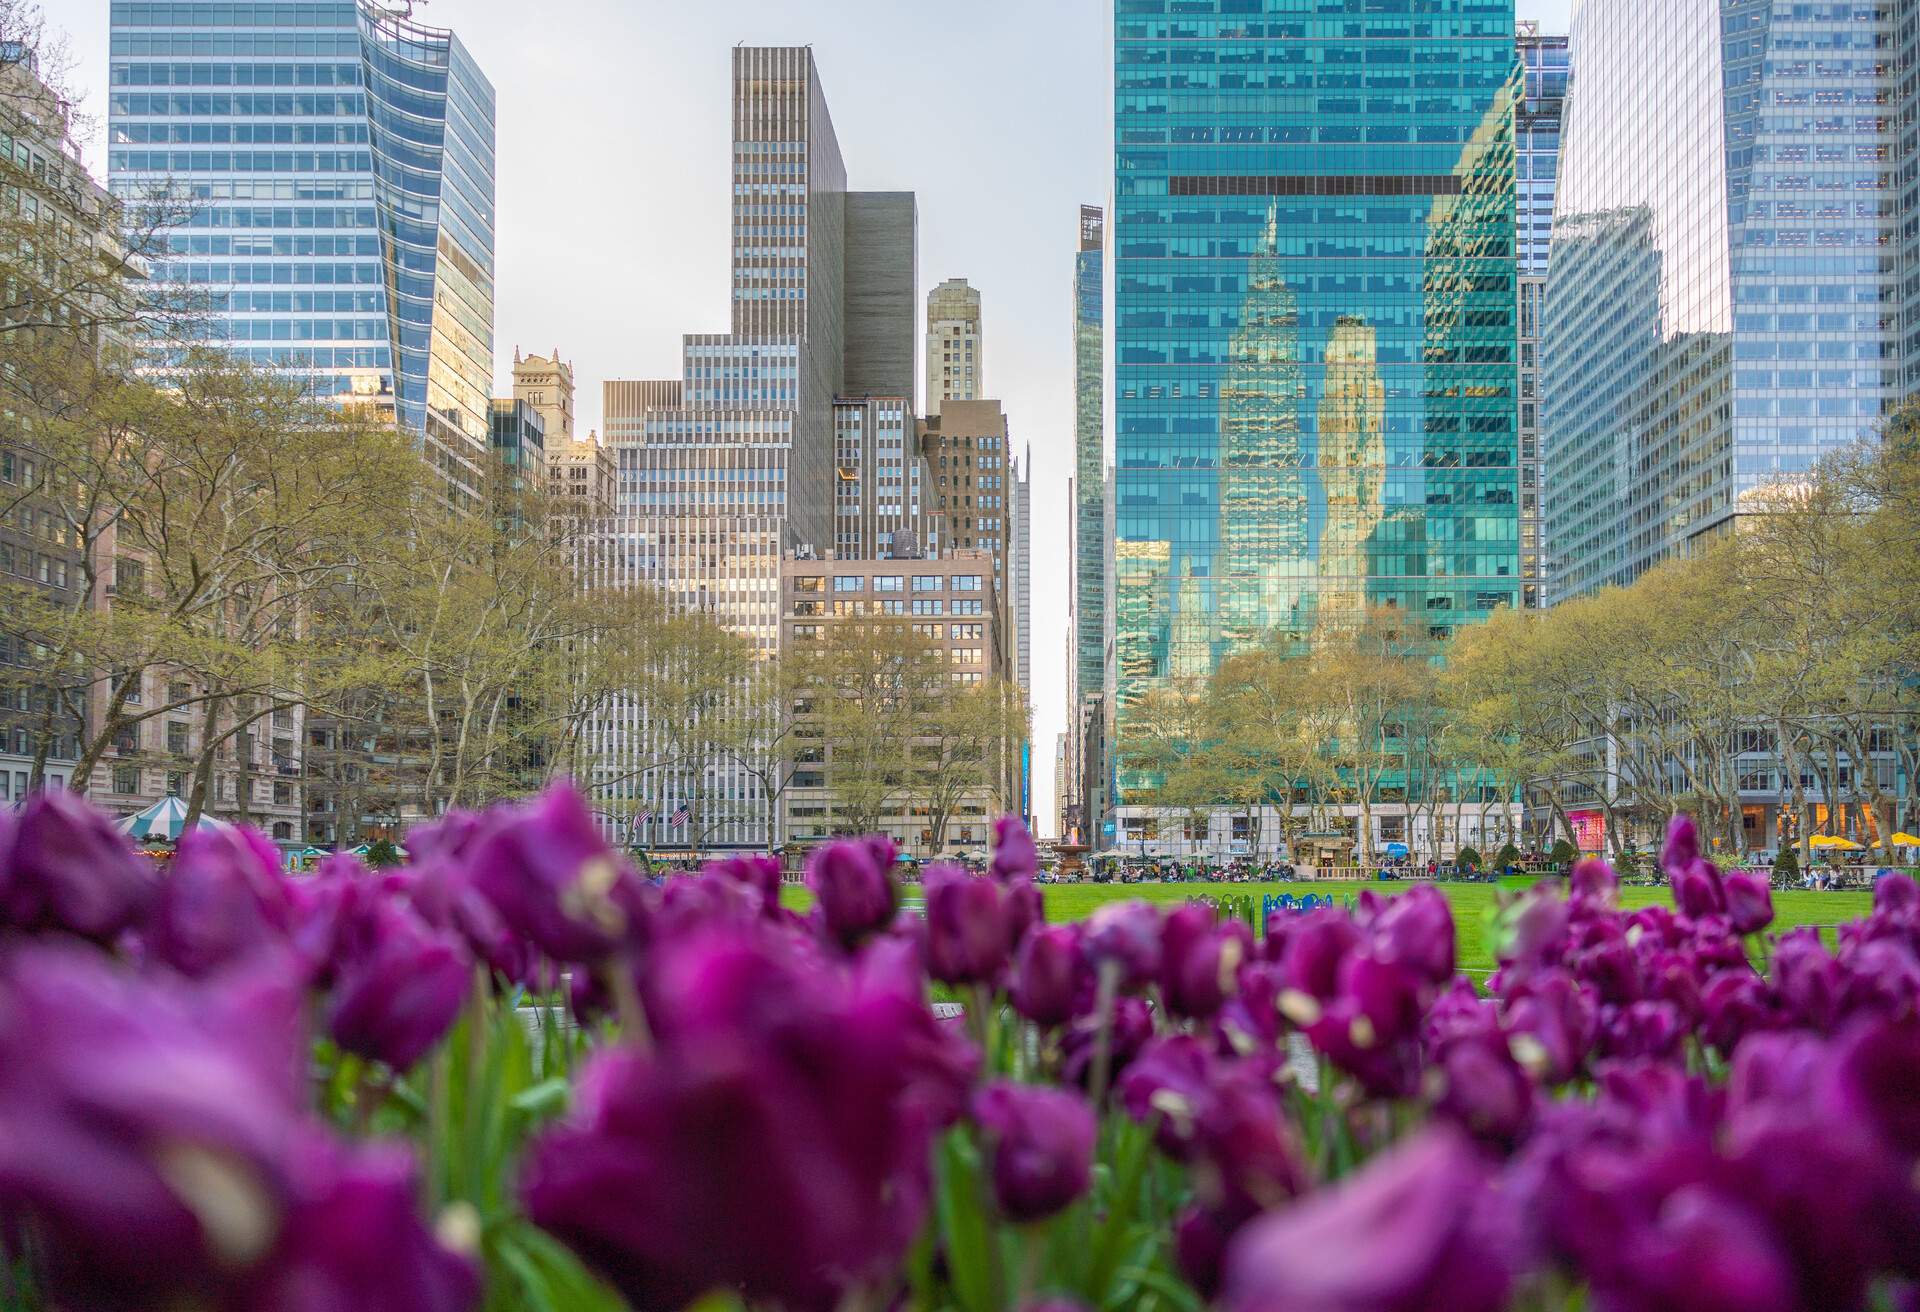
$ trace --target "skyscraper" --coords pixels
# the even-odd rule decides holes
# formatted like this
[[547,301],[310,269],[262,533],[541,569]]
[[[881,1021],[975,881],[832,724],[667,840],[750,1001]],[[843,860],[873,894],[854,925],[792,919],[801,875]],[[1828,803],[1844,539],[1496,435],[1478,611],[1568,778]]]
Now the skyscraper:
[[[773,658],[781,642],[781,559],[784,551],[832,552],[846,531],[867,543],[913,523],[917,496],[928,496],[911,429],[915,203],[909,193],[852,193],[811,50],[741,47],[732,52],[732,332],[684,337],[678,380],[616,380],[605,384],[606,426],[616,465],[615,513],[595,539],[592,569],[605,584],[650,583],[678,609],[701,612],[747,639],[760,657]],[[667,761],[647,706],[625,701],[611,708],[589,731],[594,793],[603,810],[641,824],[620,834],[656,847],[763,847],[778,841],[778,817],[764,792],[765,775],[726,753]],[[675,828],[666,822],[684,806],[699,820]],[[840,490],[851,478],[860,484],[852,500]]]
[[1378,607],[1395,607],[1418,637],[1434,640],[1519,598],[1515,352],[1513,100],[1517,92],[1512,6],[1453,0],[1421,13],[1343,11],[1336,22],[1312,19],[1292,0],[1236,6],[1232,18],[1190,18],[1177,0],[1116,0],[1114,257],[1115,457],[1114,615],[1118,753],[1126,753],[1129,709],[1154,688],[1207,675],[1228,652],[1275,637],[1302,652]]
[[153,276],[206,297],[208,340],[260,363],[303,373],[321,393],[391,404],[402,426],[421,436],[455,489],[477,496],[490,438],[494,291],[494,91],[457,36],[371,2],[175,4],[122,0],[112,6],[108,166],[113,192],[135,205],[164,190],[191,205],[190,218],[168,236]]
[[[1098,822],[1084,788],[1089,740],[1081,729],[1084,704],[1098,705],[1105,696],[1107,681],[1106,643],[1109,561],[1105,469],[1104,404],[1104,279],[1105,215],[1102,207],[1083,205],[1080,209],[1072,291],[1075,431],[1069,529],[1072,540],[1068,672],[1068,757],[1066,802],[1082,842],[1088,824]],[[1096,763],[1095,776],[1105,773]]]
[[1516,101],[1515,145],[1517,188],[1515,251],[1518,268],[1520,531],[1523,604],[1529,608],[1546,605],[1547,560],[1543,524],[1543,477],[1539,387],[1539,338],[1548,267],[1562,116],[1569,66],[1567,36],[1540,34],[1536,23],[1521,23],[1516,45],[1523,78],[1522,96]]
[[1913,211],[1899,203],[1915,114],[1910,61],[1914,24],[1904,5],[1774,6],[1754,0],[1615,0],[1576,9],[1542,334],[1549,590],[1555,600],[1623,582],[1731,527],[1747,498],[1769,480],[1806,471],[1822,455],[1870,433],[1903,395],[1902,276]]
[[929,416],[938,415],[945,400],[978,400],[988,395],[984,389],[984,348],[980,293],[963,279],[947,279],[929,293],[926,315],[926,411]]

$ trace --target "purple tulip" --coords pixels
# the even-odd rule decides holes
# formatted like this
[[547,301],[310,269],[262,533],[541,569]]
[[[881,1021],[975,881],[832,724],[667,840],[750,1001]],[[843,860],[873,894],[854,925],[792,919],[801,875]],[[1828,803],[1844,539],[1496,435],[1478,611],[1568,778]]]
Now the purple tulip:
[[955,866],[934,866],[925,874],[925,943],[928,971],[933,979],[950,984],[992,983],[1006,968],[1011,943],[1003,887],[987,877],[977,879]]
[[1774,917],[1770,884],[1764,876],[1745,872],[1734,872],[1724,877],[1723,884],[1726,897],[1728,917],[1735,932],[1744,935],[1757,933],[1771,923]]
[[972,1101],[972,1113],[990,1141],[990,1175],[996,1207],[1005,1218],[1017,1223],[1037,1222],[1062,1210],[1088,1191],[1097,1126],[1091,1109],[1080,1095],[1062,1090],[997,1080],[978,1091]]
[[818,849],[808,860],[807,880],[818,900],[820,915],[828,935],[849,950],[863,940],[885,929],[892,919],[897,905],[896,889],[891,877],[891,842],[885,842],[885,849],[866,840],[837,840]]
[[1444,1045],[1428,1075],[1437,1111],[1480,1140],[1509,1147],[1518,1142],[1530,1119],[1533,1087],[1511,1053],[1507,1038],[1496,1033],[1460,1037]]
[[1687,1032],[1680,1011],[1671,1003],[1664,1001],[1640,1001],[1621,1009],[1608,1009],[1602,1016],[1600,1045],[1605,1055],[1612,1058],[1665,1060],[1675,1055]]
[[580,793],[569,783],[558,783],[529,804],[491,808],[484,832],[473,839],[470,858],[473,881],[512,929],[556,961],[591,963],[606,957],[632,929],[618,886],[633,877],[604,842]]
[[1161,960],[1160,913],[1148,903],[1138,900],[1103,905],[1089,918],[1083,944],[1085,951],[1097,970],[1113,973],[1121,990],[1144,986],[1157,975]]
[[1260,1212],[1282,1206],[1301,1192],[1307,1181],[1282,1112],[1276,1078],[1285,1068],[1257,1060],[1233,1060],[1217,1064],[1206,1095],[1200,1100],[1195,1164],[1190,1168],[1197,1198],[1220,1218],[1249,1218]]
[[[1153,1035],[1153,1015],[1144,1001],[1136,997],[1124,996],[1116,1000],[1111,1021],[1108,1047],[1110,1076],[1116,1076],[1127,1067]],[[1078,1016],[1063,1034],[1061,1041],[1061,1074],[1064,1082],[1087,1087],[1091,1078],[1099,1028],[1098,1018],[1090,1014]]]
[[1777,1022],[1766,983],[1753,972],[1722,971],[1714,976],[1702,991],[1699,1008],[1701,1037],[1724,1055],[1732,1055],[1747,1036],[1758,1034],[1773,1027]]
[[[1359,930],[1345,913],[1330,908],[1312,912],[1301,918],[1288,940],[1282,963],[1282,1007],[1284,1012],[1289,994],[1311,1000],[1324,1001],[1332,998],[1338,990],[1341,965],[1360,940]],[[1289,1018],[1302,1025],[1311,1023],[1310,1019],[1290,1014]]]
[[1683,813],[1676,813],[1669,822],[1660,857],[1660,867],[1670,878],[1676,878],[1681,871],[1691,868],[1700,855],[1697,829],[1691,817]]
[[973,1068],[972,1052],[897,985],[898,953],[873,972],[833,960],[762,921],[720,924],[659,941],[650,952],[647,1001],[655,1042],[652,1053],[606,1048],[588,1062],[570,1120],[539,1138],[526,1155],[520,1189],[528,1214],[617,1286],[636,1307],[678,1307],[717,1285],[737,1289],[747,1300],[830,1307],[846,1287],[891,1272],[924,1220],[931,1195],[930,1156],[936,1135],[960,1108]]
[[327,1027],[342,1049],[385,1063],[397,1071],[408,1070],[440,1040],[457,1019],[471,983],[471,962],[453,937],[433,930],[401,902],[390,902],[376,908],[361,940],[339,965]]
[[768,915],[776,915],[780,909],[781,867],[779,858],[768,855],[747,854],[734,856],[708,863],[703,870],[708,878],[716,877],[730,881],[759,892]]
[[1910,1019],[1902,1024],[1870,1023],[1855,1027],[1831,1056],[1835,1066],[1827,1101],[1842,1123],[1866,1127],[1896,1153],[1910,1162],[1920,1159],[1920,1072],[1920,1020]]
[[1381,961],[1402,964],[1430,985],[1439,986],[1448,982],[1454,974],[1455,931],[1449,904],[1444,895],[1431,885],[1420,885],[1392,899],[1368,929],[1372,954]]
[[1572,1079],[1582,1069],[1597,1033],[1598,1015],[1593,996],[1564,971],[1551,971],[1532,978],[1522,993],[1508,1000],[1504,1014],[1511,1052],[1528,1072],[1545,1085],[1559,1085]]
[[1521,973],[1542,969],[1558,964],[1566,948],[1567,933],[1572,917],[1572,908],[1549,884],[1538,884],[1518,901],[1508,906],[1500,919],[1506,935],[1497,955],[1503,967]]
[[1825,1042],[1805,1032],[1758,1033],[1741,1043],[1733,1058],[1727,1086],[1730,1114],[1738,1116],[1743,1110],[1772,1103],[1806,1104],[1822,1089],[1825,1070],[1832,1057]]
[[1178,1034],[1151,1038],[1115,1083],[1116,1094],[1130,1116],[1142,1124],[1157,1122],[1156,1141],[1161,1150],[1177,1160],[1188,1160],[1197,1146],[1201,1109],[1211,1096],[1215,1066],[1202,1042],[1192,1035]]
[[250,829],[200,829],[184,836],[164,878],[146,930],[145,943],[150,958],[192,978],[200,979],[262,956],[287,949],[297,914],[294,898],[278,866],[278,853],[269,841]]
[[1246,1218],[1224,1218],[1209,1210],[1195,1206],[1182,1211],[1175,1219],[1173,1229],[1175,1258],[1182,1275],[1205,1300],[1212,1301],[1219,1293],[1229,1241]]
[[1722,875],[1712,862],[1701,858],[1670,874],[1675,903],[1682,913],[1695,919],[1727,914],[1727,895]]
[[1618,877],[1610,863],[1597,857],[1584,859],[1574,864],[1569,875],[1570,894],[1576,899],[1610,903],[1617,894]]
[[1008,925],[1009,943],[1017,947],[1033,929],[1045,924],[1044,899],[1040,889],[1027,877],[1014,877],[1003,883],[1003,893]]
[[207,995],[180,979],[130,976],[92,949],[48,946],[15,950],[0,961],[0,1215],[32,1227],[52,1306],[128,1310],[208,1303],[234,1273],[248,1271],[270,1253],[288,1216],[290,1187],[285,1163],[304,1112],[296,993],[285,986],[241,998],[238,985]]
[[1816,930],[1802,927],[1782,935],[1775,947],[1772,965],[1774,982],[1784,1010],[1795,1022],[1817,1030],[1831,1030],[1838,1021],[1841,994],[1845,983],[1843,966],[1823,947]]
[[1163,999],[1175,1015],[1191,1019],[1211,1019],[1236,988],[1239,965],[1253,954],[1251,935],[1242,921],[1215,924],[1213,911],[1202,904],[1191,904],[1175,911],[1162,922],[1160,984]]
[[[421,1222],[416,1205],[418,1185],[412,1154],[398,1146],[374,1145],[348,1150],[321,1133],[310,1133],[293,1156],[291,1199],[283,1241],[262,1272],[247,1281],[231,1305],[239,1312],[462,1312],[479,1302],[480,1276],[471,1252],[455,1252]],[[469,1238],[476,1245],[480,1229],[475,1218]]]
[[444,858],[459,860],[470,856],[476,842],[485,831],[487,817],[479,812],[457,808],[447,811],[435,819],[418,824],[407,830],[405,840],[410,862],[415,865]]
[[1082,966],[1078,932],[1070,926],[1044,927],[1028,935],[1018,951],[1010,997],[1015,1011],[1046,1029],[1062,1025],[1072,1017],[1081,982]]
[[156,869],[136,852],[102,813],[66,789],[43,789],[32,794],[0,832],[0,928],[28,932],[63,932],[108,945],[122,932],[143,924],[157,889]]
[[1233,1241],[1227,1259],[1224,1306],[1237,1312],[1496,1312],[1505,1307],[1509,1284],[1507,1257],[1478,1227],[1476,1215],[1489,1175],[1470,1144],[1454,1130],[1436,1127],[1374,1159],[1349,1179],[1247,1225]]
[[1899,873],[1890,873],[1879,876],[1874,886],[1873,909],[1877,915],[1900,916],[1920,911],[1920,885],[1910,876]]
[[1004,815],[994,823],[994,848],[990,871],[996,880],[1031,879],[1038,873],[1038,860],[1036,847],[1026,825],[1016,816]]

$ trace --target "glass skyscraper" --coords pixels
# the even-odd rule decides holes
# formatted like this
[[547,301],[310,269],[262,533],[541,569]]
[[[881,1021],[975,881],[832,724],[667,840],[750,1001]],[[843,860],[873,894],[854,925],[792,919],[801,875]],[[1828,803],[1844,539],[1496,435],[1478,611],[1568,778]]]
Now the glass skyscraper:
[[1912,46],[1909,6],[1857,2],[1782,6],[1755,0],[1592,0],[1577,9],[1541,345],[1551,593],[1557,600],[1632,578],[1730,526],[1747,496],[1773,478],[1805,472],[1819,456],[1873,431],[1902,393],[1901,284],[1901,152],[1911,150],[1911,64],[1894,54]]
[[1546,559],[1542,509],[1543,468],[1538,377],[1540,324],[1546,287],[1563,107],[1569,68],[1567,36],[1540,34],[1535,23],[1521,23],[1516,47],[1523,79],[1522,95],[1516,104],[1515,140],[1517,191],[1515,248],[1518,274],[1520,529],[1523,604],[1533,609],[1546,603]]
[[206,339],[256,361],[308,375],[316,392],[392,405],[400,423],[425,439],[451,482],[476,492],[490,439],[494,287],[494,91],[456,36],[372,3],[295,3],[291,0],[159,3],[118,0],[112,4],[109,176],[114,193],[135,205],[165,192],[190,211],[153,262],[156,279],[184,287],[206,311]]
[[1378,607],[1398,609],[1415,635],[1436,640],[1520,597],[1517,467],[1514,102],[1518,89],[1512,0],[1326,6],[1299,0],[1117,0],[1114,248],[1115,480],[1114,597],[1119,753],[1126,753],[1128,710],[1151,689],[1208,675],[1226,653],[1278,637],[1301,653]]

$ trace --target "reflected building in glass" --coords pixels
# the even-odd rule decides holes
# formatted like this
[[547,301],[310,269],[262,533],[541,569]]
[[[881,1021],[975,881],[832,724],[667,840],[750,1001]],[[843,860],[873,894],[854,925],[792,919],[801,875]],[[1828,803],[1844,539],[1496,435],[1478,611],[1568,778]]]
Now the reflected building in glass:
[[1512,2],[1472,0],[1327,14],[1301,0],[1116,0],[1114,265],[1116,751],[1126,755],[1128,708],[1177,678],[1210,673],[1232,650],[1276,639],[1299,654],[1378,607],[1397,608],[1415,637],[1429,642],[1520,598],[1517,487],[1513,105],[1518,91]]
[[112,5],[108,167],[114,192],[134,205],[164,190],[191,208],[186,222],[163,236],[153,275],[201,298],[206,340],[260,363],[304,374],[318,393],[391,405],[401,425],[422,437],[455,492],[477,496],[490,440],[493,351],[495,179],[494,90],[456,35],[377,4],[267,0],[214,4],[117,0]]
[[1609,0],[1576,9],[1541,344],[1549,593],[1557,600],[1632,578],[1730,528],[1746,499],[1769,480],[1805,473],[1820,456],[1872,432],[1903,393],[1900,315],[1902,242],[1898,123],[1912,121],[1912,94],[1892,53],[1913,38],[1902,7],[1864,3],[1780,6],[1753,0]]

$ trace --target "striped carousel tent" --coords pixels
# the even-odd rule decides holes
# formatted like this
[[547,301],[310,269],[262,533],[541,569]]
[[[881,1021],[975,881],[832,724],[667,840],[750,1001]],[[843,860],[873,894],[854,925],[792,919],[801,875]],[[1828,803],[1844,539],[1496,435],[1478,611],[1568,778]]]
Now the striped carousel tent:
[[[184,827],[188,808],[178,796],[169,795],[145,809],[119,821],[117,828],[137,842],[177,841]],[[224,822],[203,814],[195,826],[200,829],[221,829],[230,827]]]

